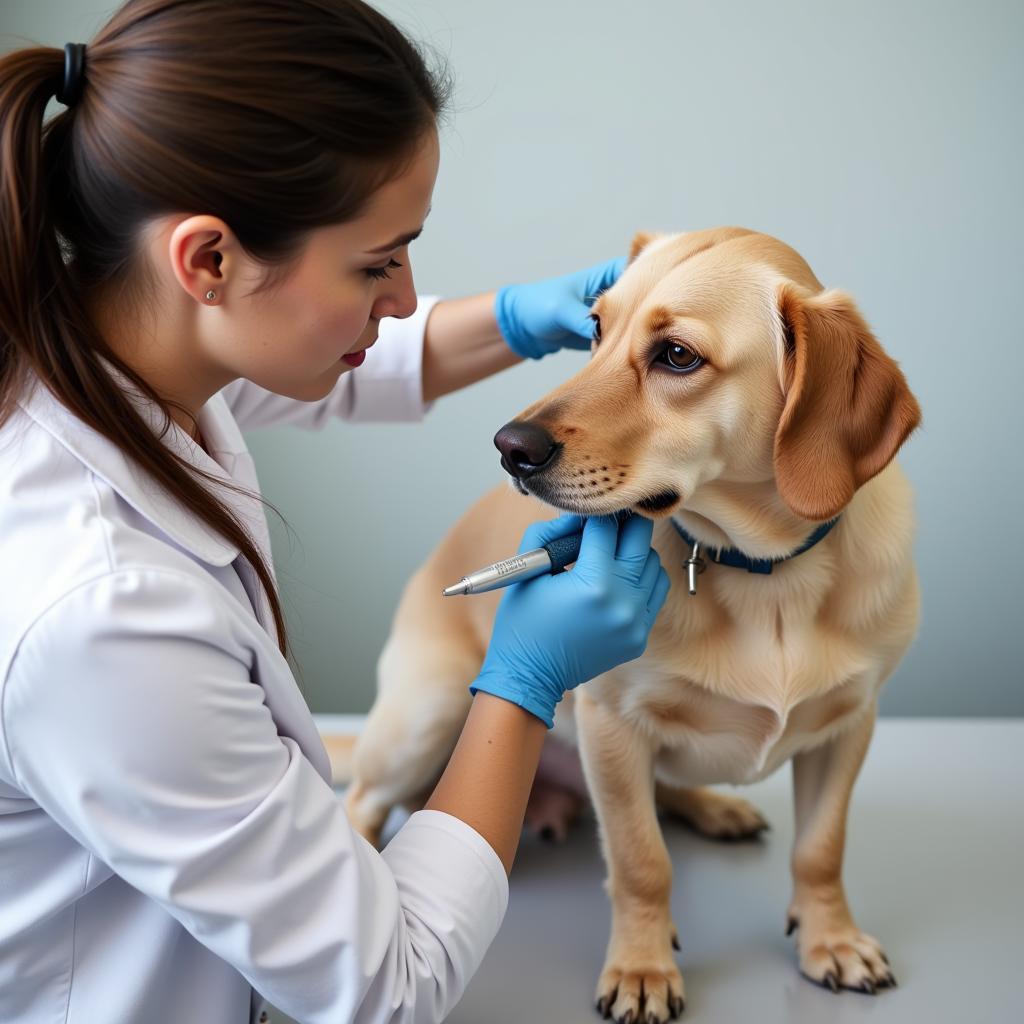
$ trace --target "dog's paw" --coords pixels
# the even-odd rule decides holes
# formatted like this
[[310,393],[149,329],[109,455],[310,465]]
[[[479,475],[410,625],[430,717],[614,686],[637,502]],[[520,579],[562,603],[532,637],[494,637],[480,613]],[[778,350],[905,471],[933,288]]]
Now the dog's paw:
[[[603,1019],[612,1019],[618,1024],[664,1024],[681,1016],[685,1006],[683,978],[668,949],[661,953],[649,949],[645,955],[635,950],[628,956],[610,955],[599,979],[596,996],[596,1010]],[[672,949],[680,949],[676,928],[672,927],[670,936]]]
[[648,967],[622,968],[606,968],[599,980],[596,1009],[603,1019],[612,1019],[618,1024],[664,1024],[681,1016],[685,1006],[683,978],[674,964],[667,968]]
[[877,939],[861,931],[847,915],[838,915],[841,919],[829,921],[829,913],[813,910],[809,913],[792,906],[789,911],[787,934],[798,928],[798,948],[800,972],[808,979],[835,992],[846,989],[874,995],[879,989],[897,986],[886,955]]
[[744,798],[703,787],[670,789],[659,784],[656,794],[658,804],[684,821],[700,834],[720,841],[733,841],[755,839],[771,827],[754,805]]

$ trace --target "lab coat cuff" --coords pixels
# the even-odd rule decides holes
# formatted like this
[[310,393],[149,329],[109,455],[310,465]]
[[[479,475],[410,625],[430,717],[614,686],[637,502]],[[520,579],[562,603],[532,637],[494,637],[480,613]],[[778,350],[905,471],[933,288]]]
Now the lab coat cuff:
[[430,922],[466,981],[473,975],[498,931],[507,908],[509,893],[508,879],[500,858],[488,842],[472,827],[453,815],[435,810],[421,810],[413,813],[382,851],[399,888],[403,907],[424,922]]

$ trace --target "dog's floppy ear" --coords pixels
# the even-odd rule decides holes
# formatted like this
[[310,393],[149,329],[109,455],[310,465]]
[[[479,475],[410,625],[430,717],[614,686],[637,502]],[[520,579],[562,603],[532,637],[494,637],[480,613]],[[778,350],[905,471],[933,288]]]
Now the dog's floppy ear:
[[774,441],[775,476],[780,495],[793,512],[812,520],[831,519],[849,502],[856,489],[883,469],[920,421],[920,408],[896,362],[882,349],[848,295],[833,288],[815,295],[789,283],[778,290],[779,311],[786,331],[784,382],[787,396]]
[[664,236],[664,233],[651,232],[645,231],[638,231],[634,236],[631,245],[627,265],[635,261],[640,252],[650,243]]

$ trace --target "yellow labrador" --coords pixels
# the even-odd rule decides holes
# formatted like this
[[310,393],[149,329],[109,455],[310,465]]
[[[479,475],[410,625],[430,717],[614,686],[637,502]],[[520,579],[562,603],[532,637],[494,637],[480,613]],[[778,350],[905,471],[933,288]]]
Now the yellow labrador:
[[606,961],[597,986],[598,1009],[607,1018],[662,1023],[684,1008],[683,980],[673,957],[678,935],[669,913],[672,870],[656,816],[656,801],[713,835],[755,834],[765,824],[747,801],[705,788],[710,783],[752,783],[793,761],[796,827],[788,921],[798,931],[800,971],[819,984],[872,992],[894,982],[881,945],[858,928],[846,902],[841,873],[848,800],[872,733],[879,690],[912,641],[920,611],[912,549],[912,491],[893,457],[921,417],[899,366],[883,351],[848,295],[823,288],[798,252],[772,237],[737,227],[678,234],[636,236],[624,275],[595,302],[593,356],[584,369],[500,430],[495,440],[515,484],[489,493],[465,514],[406,587],[379,668],[379,695],[354,752],[346,809],[372,841],[392,806],[425,798],[446,763],[469,708],[467,685],[479,670],[500,593],[444,600],[439,591],[467,571],[509,555],[529,522],[550,516],[550,507],[591,515],[629,508],[655,519],[654,542],[674,584],[643,656],[589,682],[561,702],[554,732],[577,742],[598,819],[613,914]]

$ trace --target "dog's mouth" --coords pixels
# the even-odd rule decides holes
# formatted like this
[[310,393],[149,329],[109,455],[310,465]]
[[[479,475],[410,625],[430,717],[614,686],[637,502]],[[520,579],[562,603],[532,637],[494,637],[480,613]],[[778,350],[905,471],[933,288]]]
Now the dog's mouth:
[[653,512],[660,512],[665,511],[677,505],[681,500],[681,496],[675,489],[667,489],[636,502],[636,506],[644,511]]
[[674,489],[668,488],[631,502],[616,501],[599,497],[589,498],[583,495],[577,496],[571,488],[546,479],[542,476],[535,476],[525,481],[518,477],[512,477],[512,483],[521,494],[534,497],[561,511],[585,515],[607,515],[630,509],[657,516],[676,507],[682,500],[680,493]]

